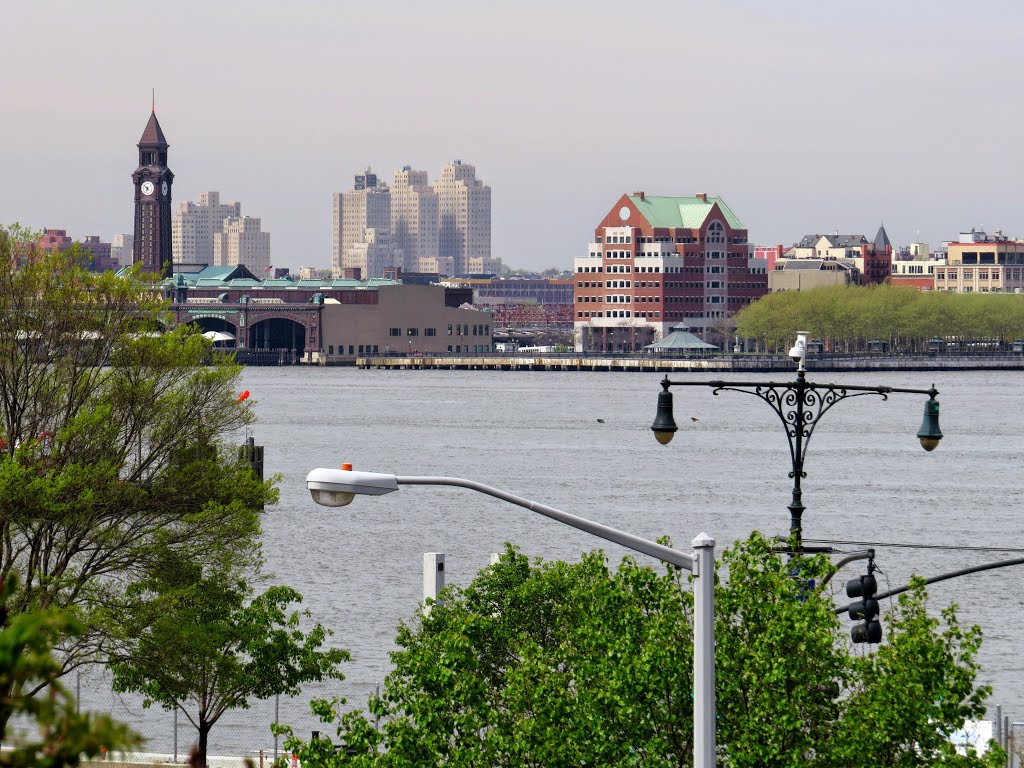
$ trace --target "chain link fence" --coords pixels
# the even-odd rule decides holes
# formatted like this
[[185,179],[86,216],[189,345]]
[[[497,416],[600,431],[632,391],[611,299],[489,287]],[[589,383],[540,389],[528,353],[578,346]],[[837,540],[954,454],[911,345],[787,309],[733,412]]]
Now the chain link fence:
[[[346,702],[339,711],[365,710],[370,697],[379,691],[379,683],[368,680],[347,679],[305,686],[299,696],[282,696],[252,701],[249,709],[230,710],[212,727],[208,739],[209,768],[232,768],[243,765],[246,758],[259,767],[261,752],[264,766],[269,767],[275,758],[284,756],[284,738],[272,735],[271,726],[276,722],[293,727],[295,735],[307,741],[313,731],[337,741],[334,728],[319,721],[310,711],[310,701],[319,698],[342,698]],[[138,752],[130,756],[131,761],[160,763],[185,763],[193,744],[198,742],[198,731],[184,714],[175,710],[166,710],[155,704],[144,708],[141,695],[113,693],[108,677],[101,671],[84,669],[65,678],[63,683],[76,697],[81,712],[107,713],[113,718],[128,725],[143,737],[144,741]],[[30,724],[12,720],[6,745],[35,737]]]

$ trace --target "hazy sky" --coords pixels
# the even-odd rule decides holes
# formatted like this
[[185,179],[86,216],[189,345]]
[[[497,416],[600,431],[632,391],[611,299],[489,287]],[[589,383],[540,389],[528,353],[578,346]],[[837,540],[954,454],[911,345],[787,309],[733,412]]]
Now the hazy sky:
[[0,60],[0,222],[67,229],[73,237],[131,231],[136,145],[148,118],[151,88],[156,87],[158,116],[169,142],[175,204],[212,188],[263,220],[277,266],[329,265],[332,193],[350,188],[353,174],[368,163],[386,181],[405,163],[436,176],[443,161],[459,158],[472,163],[492,191],[493,253],[515,268],[569,267],[585,251],[595,226],[624,191],[678,196],[704,192],[723,196],[759,244],[792,243],[809,232],[874,233],[882,220],[896,245],[919,239],[935,244],[973,226],[1024,236],[1021,179],[1024,126],[1024,6],[1016,2],[715,2],[659,1],[374,2],[74,1],[5,2]]

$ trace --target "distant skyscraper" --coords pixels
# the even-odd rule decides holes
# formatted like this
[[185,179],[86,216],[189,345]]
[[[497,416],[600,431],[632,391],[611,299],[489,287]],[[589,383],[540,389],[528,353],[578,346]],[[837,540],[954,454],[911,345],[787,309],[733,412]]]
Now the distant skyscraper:
[[241,217],[241,204],[237,202],[221,203],[219,191],[208,191],[200,194],[198,202],[183,201],[172,217],[173,246],[173,261],[177,264],[187,263],[212,265],[214,261],[214,237],[222,233],[225,219]]
[[391,188],[391,229],[393,245],[402,251],[403,257],[403,271],[412,272],[426,271],[422,268],[425,261],[439,255],[438,204],[437,195],[429,184],[427,172],[406,166],[395,172],[394,182]]
[[439,228],[439,255],[442,259],[451,258],[455,274],[464,274],[492,264],[491,253],[491,189],[476,178],[475,167],[459,160],[443,165],[440,178],[432,184],[438,200]]
[[270,233],[262,232],[260,217],[231,217],[223,221],[222,230],[213,236],[213,266],[224,266],[243,265],[259,278],[267,277],[271,268],[270,243]]
[[129,266],[133,263],[132,253],[133,241],[133,235],[121,233],[113,236],[111,244],[111,257],[120,267]]
[[340,276],[347,270],[359,269],[362,279],[384,276],[382,271],[400,265],[401,254],[397,250],[391,240],[391,194],[386,184],[379,182],[369,167],[355,176],[353,189],[333,195],[332,258],[332,268],[335,276]]
[[135,198],[133,260],[141,262],[146,273],[171,276],[172,253],[171,242],[171,191],[174,175],[167,166],[168,145],[156,116],[154,109],[138,145],[139,155],[139,166],[131,176],[135,187]]

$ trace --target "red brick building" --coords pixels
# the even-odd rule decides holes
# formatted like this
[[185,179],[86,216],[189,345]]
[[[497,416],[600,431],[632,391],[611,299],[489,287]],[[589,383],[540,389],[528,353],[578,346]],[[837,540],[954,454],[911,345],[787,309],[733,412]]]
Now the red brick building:
[[764,262],[751,258],[746,228],[721,198],[699,194],[692,197],[654,197],[641,192],[622,196],[598,225],[587,256],[575,259],[574,324],[577,351],[634,352],[666,336],[675,327],[703,336],[707,330],[724,327],[729,316],[767,292],[767,276]]

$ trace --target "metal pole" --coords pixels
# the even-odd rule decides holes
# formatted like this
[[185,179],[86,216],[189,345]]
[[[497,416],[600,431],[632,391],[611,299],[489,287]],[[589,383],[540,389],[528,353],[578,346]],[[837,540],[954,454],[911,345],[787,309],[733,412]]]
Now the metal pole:
[[702,533],[693,540],[695,569],[694,598],[694,768],[715,768],[716,758],[714,639],[714,585],[715,569],[714,554],[715,540]]
[[[279,723],[279,710],[280,694],[275,694],[275,723]],[[278,755],[278,743],[279,737],[275,732],[274,739],[274,764],[277,765]]]
[[178,711],[176,706],[173,711],[173,761],[176,765],[178,761]]
[[791,515],[790,535],[795,541],[796,554],[799,555],[802,542],[802,515],[805,509],[802,500],[801,480],[803,473],[803,453],[804,411],[806,391],[806,380],[802,363],[801,368],[798,372],[795,385],[796,403],[796,420],[794,424],[788,427],[794,433],[794,442],[792,446],[792,468],[793,485],[792,498],[789,508]]

